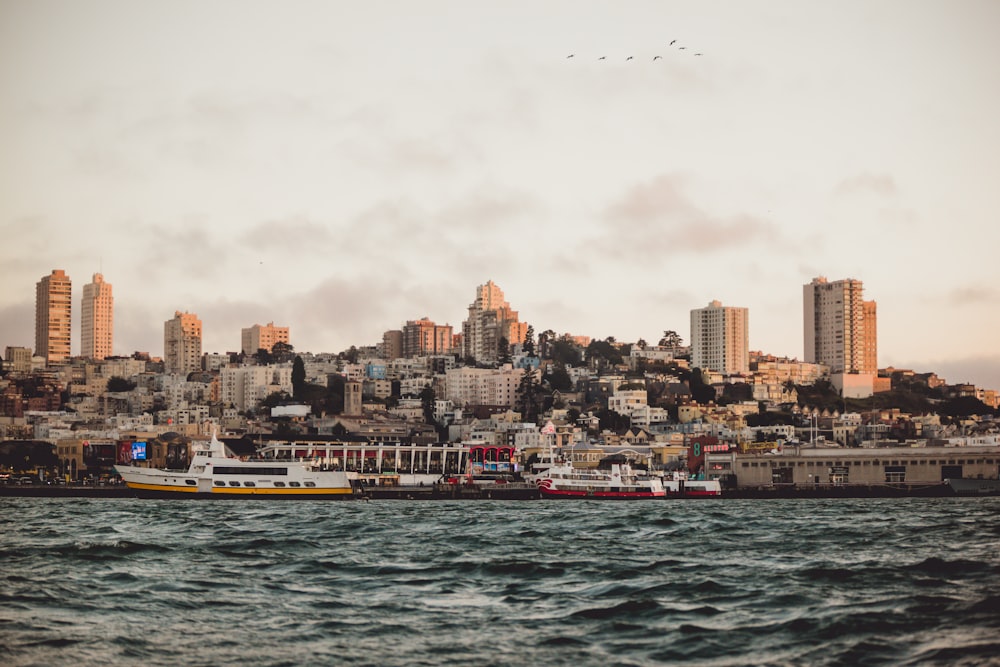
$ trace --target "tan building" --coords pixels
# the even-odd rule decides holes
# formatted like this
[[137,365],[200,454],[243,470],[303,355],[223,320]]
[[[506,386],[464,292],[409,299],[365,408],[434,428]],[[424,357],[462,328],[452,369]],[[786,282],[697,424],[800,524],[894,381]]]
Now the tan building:
[[63,270],[53,270],[51,275],[43,277],[36,285],[36,303],[35,354],[45,358],[48,363],[67,361],[71,355],[71,280]]
[[254,355],[261,349],[271,352],[276,343],[290,344],[289,327],[275,327],[273,322],[269,322],[266,326],[255,324],[251,327],[242,329],[242,352],[246,355]]
[[165,369],[167,373],[186,374],[200,369],[201,359],[202,323],[195,314],[176,312],[174,318],[165,322],[164,327],[164,357]]
[[416,321],[408,321],[402,331],[402,356],[410,358],[420,356],[444,355],[450,353],[452,348],[453,329],[451,325],[439,325],[425,317]]
[[861,280],[849,279],[830,282],[824,277],[818,277],[803,287],[804,340],[804,361],[812,363],[819,363],[827,365],[831,374],[877,374],[877,335],[876,302],[863,300],[863,285]]
[[468,307],[468,317],[463,323],[463,355],[482,363],[493,363],[500,357],[500,339],[506,339],[509,345],[524,343],[527,332],[527,324],[518,321],[518,313],[510,308],[509,303],[505,301],[503,292],[495,283],[489,281],[484,285],[480,285],[477,289],[476,300]]
[[994,446],[942,447],[838,448],[834,449],[802,447],[798,448],[786,444],[779,455],[756,454],[744,455],[733,452],[707,455],[706,462],[710,477],[735,472],[738,487],[759,487],[786,484],[801,486],[830,485],[879,485],[888,483],[937,484],[948,478],[997,478],[1000,450]]
[[5,350],[5,362],[4,366],[5,370],[25,374],[30,373],[32,369],[32,353],[31,348],[7,346]]
[[719,300],[713,300],[707,307],[691,310],[691,340],[692,367],[715,371],[725,374],[749,373],[748,309],[739,307],[725,307]]
[[113,302],[112,285],[104,281],[102,273],[95,273],[91,283],[84,286],[81,313],[81,356],[96,360],[102,360],[113,355]]
[[403,332],[400,330],[389,330],[384,333],[381,346],[379,352],[382,358],[389,361],[403,357]]

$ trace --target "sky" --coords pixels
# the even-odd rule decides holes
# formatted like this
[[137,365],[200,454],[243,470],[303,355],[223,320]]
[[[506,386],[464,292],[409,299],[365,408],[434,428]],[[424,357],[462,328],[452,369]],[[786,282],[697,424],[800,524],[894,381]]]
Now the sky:
[[379,342],[383,332],[424,316],[460,330],[478,286],[492,279],[534,330],[655,343],[668,328],[690,338],[690,311],[716,301],[749,309],[750,349],[803,359],[802,286],[818,276],[859,279],[878,306],[878,364],[938,373],[947,380],[1000,389],[1000,226],[1000,39],[1000,4],[992,0],[698,1],[477,1],[0,0],[0,346],[34,346],[34,285],[56,268],[73,280],[73,352],[80,352],[79,313],[83,287],[98,271],[114,286],[115,354],[163,353],[163,323],[181,310],[202,319],[204,352],[238,351],[241,328],[271,322],[288,328],[297,351],[332,352]]

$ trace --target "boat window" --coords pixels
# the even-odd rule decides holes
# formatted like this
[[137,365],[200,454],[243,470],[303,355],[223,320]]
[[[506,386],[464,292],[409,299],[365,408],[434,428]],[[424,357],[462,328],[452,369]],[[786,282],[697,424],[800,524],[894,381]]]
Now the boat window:
[[274,481],[273,484],[276,487],[280,487],[282,488],[286,486],[284,481]]
[[249,487],[255,487],[255,482],[251,481],[246,481],[245,483],[244,481],[244,486]]
[[188,485],[194,486],[196,485],[196,481],[192,479],[186,479],[185,482]]
[[288,483],[290,487],[300,487],[301,485],[300,483],[295,481],[292,481]]
[[316,485],[314,482],[308,481],[304,483],[304,486],[312,488],[317,486]]
[[234,487],[238,487],[240,486],[240,482],[238,481],[230,481],[229,484],[229,486]]
[[225,482],[221,480],[217,480],[214,482],[215,486],[225,486]]

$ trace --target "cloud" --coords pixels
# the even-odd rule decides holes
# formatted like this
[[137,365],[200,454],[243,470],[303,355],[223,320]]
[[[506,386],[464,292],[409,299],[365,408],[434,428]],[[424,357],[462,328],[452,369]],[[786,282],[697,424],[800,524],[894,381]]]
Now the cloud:
[[835,187],[834,194],[840,196],[845,196],[861,194],[873,194],[885,197],[896,195],[898,191],[893,177],[887,174],[874,174],[866,172],[843,180]]
[[992,307],[1000,301],[1000,290],[994,287],[974,286],[960,286],[949,293],[947,301],[953,304],[961,306],[972,306],[987,305]]
[[306,216],[300,215],[290,215],[285,217],[265,220],[246,230],[240,238],[240,243],[251,251],[258,251],[262,248],[306,252],[316,251],[335,242],[335,236],[327,226]]
[[773,243],[779,240],[776,228],[770,223],[750,215],[719,216],[706,211],[694,203],[682,189],[684,178],[676,176],[662,176],[650,182],[636,186],[607,208],[603,216],[604,230],[602,247],[613,252],[618,248],[619,255],[627,250],[628,254],[649,255],[707,254],[733,248],[743,248],[754,243]]

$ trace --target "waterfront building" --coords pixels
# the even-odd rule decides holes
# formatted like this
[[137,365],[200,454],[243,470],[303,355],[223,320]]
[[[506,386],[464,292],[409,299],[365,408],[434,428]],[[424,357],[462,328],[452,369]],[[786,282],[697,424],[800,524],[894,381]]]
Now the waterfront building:
[[113,300],[112,285],[105,281],[102,273],[94,273],[91,283],[84,286],[81,308],[81,356],[95,360],[102,360],[113,355]]
[[906,447],[855,448],[833,448],[796,446],[786,443],[777,450],[778,443],[772,443],[767,447],[743,455],[735,450],[706,453],[706,470],[711,480],[734,474],[738,488],[768,487],[776,485],[817,486],[904,484],[941,484],[945,479],[972,478],[997,478],[1000,461],[1000,449],[994,441],[987,445]]
[[500,358],[500,348],[501,340],[506,340],[509,345],[525,342],[528,324],[519,322],[517,311],[512,310],[501,289],[491,280],[477,288],[476,299],[468,308],[468,317],[463,323],[462,337],[463,343],[463,356],[474,359],[477,363],[494,363]]
[[164,357],[165,369],[166,373],[186,374],[200,369],[201,362],[202,330],[202,321],[194,314],[176,311],[174,318],[165,322],[164,327]]
[[748,318],[748,309],[739,307],[725,307],[719,300],[714,300],[706,307],[692,310],[690,314],[691,322],[691,350],[693,367],[720,372],[725,375],[736,374],[746,374],[749,370]]
[[46,363],[56,363],[66,361],[71,357],[71,297],[72,285],[69,277],[63,269],[52,270],[50,275],[44,277],[36,284],[36,303],[35,354],[46,359]]
[[449,325],[439,325],[425,317],[419,320],[407,322],[402,331],[402,356],[409,358],[420,356],[442,355],[450,353],[452,349],[453,328]]
[[289,327],[275,327],[273,321],[264,326],[257,324],[241,330],[241,350],[246,355],[255,355],[259,349],[263,349],[270,353],[276,343],[290,344]]

